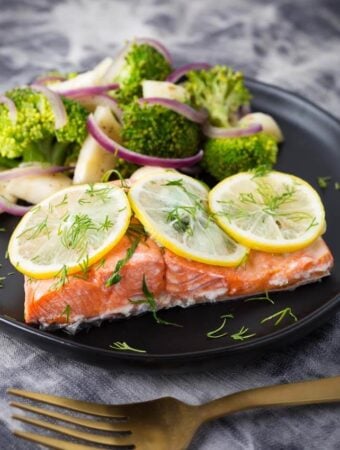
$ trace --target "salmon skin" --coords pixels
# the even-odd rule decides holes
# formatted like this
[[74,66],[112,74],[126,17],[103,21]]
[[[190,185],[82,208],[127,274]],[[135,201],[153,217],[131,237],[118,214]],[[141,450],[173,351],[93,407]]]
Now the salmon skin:
[[169,250],[160,248],[151,238],[140,242],[132,256],[120,271],[121,280],[111,286],[105,286],[116,267],[117,262],[123,259],[132,242],[125,236],[115,248],[111,250],[103,261],[92,266],[87,274],[70,275],[64,286],[58,286],[55,279],[43,280],[35,280],[25,277],[25,322],[39,324],[44,327],[67,327],[70,332],[75,331],[80,324],[100,320],[137,314],[148,309],[147,304],[133,301],[143,298],[143,278],[156,301],[158,309],[171,307],[177,305],[185,307],[196,303],[232,299],[267,292],[294,288],[300,285],[316,281],[330,274],[333,263],[332,254],[323,239],[319,238],[307,248],[295,252],[282,254],[273,254],[257,251],[251,251],[246,261],[241,266],[232,268],[214,266],[192,261],[176,255]]

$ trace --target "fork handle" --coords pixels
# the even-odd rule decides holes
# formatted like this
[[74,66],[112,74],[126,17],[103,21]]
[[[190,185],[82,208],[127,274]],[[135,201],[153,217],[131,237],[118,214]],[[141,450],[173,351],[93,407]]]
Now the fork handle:
[[220,398],[199,406],[199,410],[202,415],[202,422],[212,420],[234,412],[261,407],[284,406],[294,406],[312,404],[335,402],[340,402],[340,376],[337,376],[318,380],[278,385],[252,389],[240,392]]

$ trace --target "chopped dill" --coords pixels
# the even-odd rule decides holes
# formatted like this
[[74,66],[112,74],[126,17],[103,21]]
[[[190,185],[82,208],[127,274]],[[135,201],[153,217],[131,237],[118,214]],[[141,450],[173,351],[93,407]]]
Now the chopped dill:
[[89,230],[97,230],[97,227],[89,215],[83,214],[76,214],[73,219],[72,223],[68,226],[64,226],[59,232],[62,245],[67,249],[76,250],[80,255],[80,259],[86,251],[87,247],[87,241],[86,237]]
[[85,258],[79,263],[81,273],[79,273],[72,276],[75,278],[80,278],[86,280],[88,279],[89,272],[90,268],[89,264],[89,260],[88,253]]
[[62,316],[66,316],[66,320],[68,324],[70,320],[71,310],[71,306],[68,304],[67,304],[63,312],[62,311]]
[[[94,184],[89,184],[89,186],[85,192],[86,193],[84,194],[93,199],[100,200],[103,204],[109,201],[111,197],[111,193],[113,192],[114,188],[109,186],[109,187],[96,188]],[[81,205],[92,202],[88,199],[84,198],[80,198],[77,202]]]
[[327,188],[329,183],[331,180],[331,176],[319,176],[318,178],[317,176],[317,181],[318,185],[321,189],[325,189]]
[[155,320],[158,324],[175,326],[176,327],[182,327],[182,325],[166,321],[158,317],[157,310],[157,304],[153,295],[148,288],[146,281],[145,274],[143,276],[142,288],[145,298],[140,300],[134,300],[130,299],[129,301],[133,304],[137,305],[144,304],[148,305],[151,312]]
[[140,353],[146,353],[146,350],[145,350],[134,348],[130,346],[125,342],[119,342],[117,341],[110,345],[109,347],[115,350],[126,351],[130,351]]
[[196,217],[197,208],[194,206],[176,206],[168,213],[167,218],[167,222],[170,223],[177,232],[187,233],[189,236],[193,236],[194,231],[192,223]]
[[117,284],[122,279],[121,270],[124,266],[131,258],[135,252],[139,244],[141,238],[137,238],[132,242],[131,246],[127,249],[125,257],[117,262],[114,271],[106,281],[105,283],[105,287],[109,287],[113,285],[113,284]]
[[47,235],[48,239],[50,238],[50,232],[48,226],[48,217],[47,215],[43,221],[41,222],[24,230],[18,237],[19,238],[23,236],[25,236],[27,240],[35,239],[43,235]]
[[266,301],[272,304],[275,304],[274,300],[270,298],[268,292],[265,292],[265,296],[253,297],[248,298],[244,299],[244,302],[255,301]]
[[102,257],[95,266],[96,271],[97,270],[104,266],[106,262],[106,258],[104,257]]
[[261,324],[262,324],[270,320],[277,318],[277,319],[274,324],[274,326],[278,326],[287,315],[293,319],[294,321],[298,321],[298,319],[294,313],[293,313],[291,308],[289,307],[288,307],[284,309],[275,313],[272,315],[265,318],[261,320]]
[[63,265],[63,266],[55,276],[55,278],[54,276],[55,282],[50,286],[49,291],[52,291],[59,290],[69,281],[68,274],[68,270],[66,265]]
[[253,175],[252,179],[259,177],[262,177],[268,174],[271,170],[270,166],[262,165],[257,167],[250,171],[254,174]]
[[102,230],[106,232],[107,231],[114,226],[113,222],[110,220],[108,214],[107,216],[106,214],[105,219],[102,223],[99,223],[99,225],[97,229],[97,231],[102,231]]
[[215,339],[223,337],[227,335],[229,333],[225,332],[220,334],[216,334],[218,333],[222,330],[223,330],[226,324],[228,318],[232,319],[234,318],[233,314],[225,314],[220,316],[220,319],[222,319],[222,324],[217,328],[207,333],[206,336],[211,339]]
[[56,208],[57,208],[61,206],[67,205],[68,203],[68,196],[69,195],[65,194],[62,200],[57,204],[53,206]]
[[233,340],[237,340],[242,341],[250,338],[255,336],[256,334],[257,333],[246,334],[248,331],[250,329],[243,326],[242,326],[240,330],[236,333],[230,336]]

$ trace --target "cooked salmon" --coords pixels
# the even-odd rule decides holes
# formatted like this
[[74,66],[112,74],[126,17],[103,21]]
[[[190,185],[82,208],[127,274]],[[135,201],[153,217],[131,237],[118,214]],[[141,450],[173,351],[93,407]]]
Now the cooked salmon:
[[219,267],[192,261],[176,255],[170,251],[162,249],[150,238],[140,242],[132,256],[122,268],[120,281],[107,287],[107,281],[115,269],[118,261],[123,260],[132,242],[125,236],[118,245],[100,262],[91,267],[87,273],[69,277],[61,287],[55,279],[47,280],[33,280],[25,277],[25,320],[29,323],[35,323],[47,326],[53,325],[62,326],[106,318],[132,315],[146,309],[147,305],[133,300],[143,299],[143,276],[149,291],[153,293],[158,308],[167,308],[175,305],[186,306],[195,303],[237,298],[269,291],[295,288],[301,284],[310,283],[330,274],[333,263],[333,257],[322,237],[305,249],[290,253],[280,254],[273,254],[256,251],[251,251],[246,261],[237,268]]

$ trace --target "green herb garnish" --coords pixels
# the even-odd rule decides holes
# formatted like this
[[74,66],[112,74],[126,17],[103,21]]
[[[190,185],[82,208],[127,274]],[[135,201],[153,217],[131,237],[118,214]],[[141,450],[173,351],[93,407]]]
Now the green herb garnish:
[[55,280],[55,282],[50,286],[49,291],[59,290],[69,281],[68,274],[68,269],[66,265],[62,265],[64,266],[59,270],[54,278]]
[[146,353],[146,350],[145,350],[134,348],[130,346],[125,342],[119,342],[117,341],[110,345],[109,347],[115,350],[126,351],[130,351],[140,353]]
[[274,326],[277,326],[287,315],[294,319],[294,321],[298,321],[298,319],[294,313],[292,311],[290,307],[288,307],[278,312],[261,320],[261,324],[273,319],[277,318],[279,318],[275,321]]
[[327,188],[329,183],[331,180],[331,176],[321,176],[317,177],[317,182],[319,186],[321,189],[325,189]]
[[230,336],[233,340],[237,340],[242,341],[250,338],[256,335],[256,333],[248,334],[249,335],[245,334],[248,332],[249,328],[242,326],[240,330],[236,333]]
[[220,319],[222,319],[222,323],[219,327],[214,330],[211,331],[206,334],[208,338],[214,339],[223,337],[227,335],[228,334],[227,332],[220,334],[216,334],[219,332],[225,327],[226,323],[228,318],[233,318],[235,317],[231,314],[220,315]]
[[126,254],[124,258],[118,261],[113,272],[110,277],[106,280],[105,285],[105,287],[109,287],[113,285],[113,284],[117,284],[122,279],[121,270],[125,265],[131,258],[135,252],[137,248],[140,241],[140,238],[138,238],[133,241],[131,247],[127,248]]
[[153,295],[148,288],[146,281],[145,274],[143,276],[142,288],[145,298],[140,300],[134,300],[130,299],[129,301],[133,304],[137,305],[144,304],[148,305],[149,308],[155,320],[158,324],[175,326],[178,327],[182,327],[182,325],[166,321],[158,317],[157,310],[157,304]]
[[269,296],[268,292],[265,292],[265,296],[253,297],[248,298],[244,299],[244,302],[255,301],[266,301],[272,304],[276,304],[275,303]]
[[62,316],[66,316],[66,320],[68,324],[69,322],[71,311],[71,306],[68,304],[67,304],[63,312],[62,311]]

